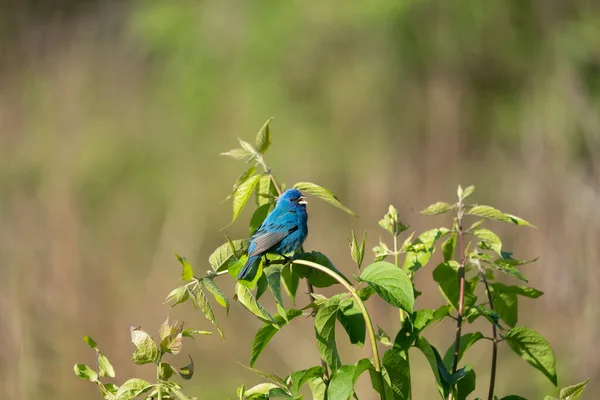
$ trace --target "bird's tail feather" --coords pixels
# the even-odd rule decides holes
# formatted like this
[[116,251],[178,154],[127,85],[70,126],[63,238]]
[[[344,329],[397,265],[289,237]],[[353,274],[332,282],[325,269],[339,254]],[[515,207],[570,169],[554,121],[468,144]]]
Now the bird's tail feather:
[[260,261],[260,256],[250,256],[243,267],[240,271],[237,277],[238,280],[242,280],[251,281],[255,278],[255,273],[256,275],[258,265]]

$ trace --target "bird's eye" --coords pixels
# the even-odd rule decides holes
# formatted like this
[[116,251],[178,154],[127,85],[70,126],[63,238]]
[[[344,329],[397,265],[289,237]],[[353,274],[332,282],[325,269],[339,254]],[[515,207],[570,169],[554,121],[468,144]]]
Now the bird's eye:
[[291,198],[290,201],[295,202],[298,200],[295,198]]

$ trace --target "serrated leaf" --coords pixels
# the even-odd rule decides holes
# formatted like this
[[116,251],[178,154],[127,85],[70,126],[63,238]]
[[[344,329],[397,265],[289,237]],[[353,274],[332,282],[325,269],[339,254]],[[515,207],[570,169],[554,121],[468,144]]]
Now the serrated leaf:
[[335,195],[330,191],[316,184],[309,182],[299,182],[294,185],[294,187],[304,193],[308,193],[315,196],[320,198],[325,201],[333,205],[351,215],[356,217],[357,215],[351,210],[347,207],[343,205]]
[[530,298],[537,298],[544,294],[544,293],[536,289],[530,287],[520,286],[513,286],[515,285],[508,286],[501,283],[494,283],[490,285],[493,289],[495,293],[511,293],[522,296]]
[[258,152],[262,154],[267,150],[271,143],[270,130],[269,124],[274,118],[269,118],[271,119],[267,120],[258,133],[256,139],[255,143],[255,147]]
[[265,322],[270,322],[275,323],[275,321],[269,312],[259,303],[246,286],[242,285],[238,282],[236,285],[236,292],[238,301],[248,310],[256,316],[261,320]]
[[435,228],[422,233],[408,248],[403,266],[404,272],[415,272],[426,265],[435,251],[435,243],[450,232],[445,228]]
[[[256,166],[251,166],[239,175],[236,179],[232,188],[232,194],[236,192],[240,185],[246,181],[249,177],[253,176],[256,171]],[[228,198],[232,196],[230,194],[230,196]]]
[[269,323],[265,323],[257,332],[253,340],[250,359],[250,366],[253,366],[262,352],[270,341],[279,330],[290,321],[304,313],[301,310],[289,309],[285,319],[281,316],[278,315],[274,316],[275,324]]
[[215,326],[221,337],[224,339],[224,334],[219,325],[215,317],[214,312],[204,293],[200,288],[196,293],[195,299],[200,309],[204,314],[209,321]]
[[573,400],[580,396],[583,391],[588,383],[589,383],[590,379],[587,379],[586,381],[573,385],[561,389],[560,394],[560,400]]
[[247,203],[255,188],[260,178],[260,175],[253,175],[240,185],[237,189],[233,194],[233,217],[232,222],[235,221]]
[[390,349],[385,352],[382,360],[382,364],[389,380],[389,384],[393,395],[393,399],[409,399],[411,389],[410,376],[410,369],[408,361],[403,357],[402,352],[395,349]]
[[201,279],[202,285],[211,293],[212,293],[216,301],[222,306],[226,308],[226,312],[228,315],[230,303],[227,297],[223,291],[214,283],[214,277],[205,277]]
[[557,378],[555,366],[555,356],[549,344],[544,337],[533,329],[522,327],[517,327],[510,330],[505,336],[505,340],[513,351],[535,368],[542,372],[556,387],[557,383]]
[[328,399],[349,400],[354,393],[354,386],[356,381],[361,374],[372,366],[370,360],[366,359],[362,359],[354,365],[345,365],[340,367],[332,376],[327,389],[327,395]]
[[464,189],[461,196],[460,196],[463,200],[470,196],[475,190],[475,186],[471,185]]
[[391,263],[383,261],[379,261],[369,265],[363,271],[360,276],[359,280],[366,283],[374,289],[381,298],[390,304],[395,307],[401,308],[407,312],[412,313],[414,304],[414,294],[412,282],[408,276],[401,270]]
[[284,380],[278,376],[274,374],[259,370],[245,365],[241,363],[237,363],[250,371],[251,371],[258,375],[259,375],[269,380],[275,384],[281,387],[287,387],[287,386]]
[[173,354],[177,354],[181,351],[182,345],[182,340],[183,322],[176,321],[172,324],[169,325],[168,318],[162,326],[161,325],[160,334],[161,340],[160,344],[160,348],[162,352],[167,352]]
[[190,293],[186,284],[185,286],[182,286],[172,290],[169,294],[165,300],[165,304],[169,302],[174,301],[172,305],[171,306],[173,307],[188,300]]
[[158,358],[158,349],[156,344],[150,335],[138,327],[133,327],[130,329],[131,335],[131,340],[136,349],[132,356],[132,361],[136,364],[140,365],[155,362]]
[[191,281],[194,277],[193,269],[188,261],[185,257],[181,257],[179,254],[175,253],[175,255],[178,260],[182,265],[183,268],[182,273],[182,279],[185,281]]
[[237,262],[240,257],[247,252],[249,241],[246,239],[235,240],[229,241],[218,247],[209,257],[209,263],[215,272],[227,270],[233,263]]
[[364,258],[365,246],[367,232],[365,231],[363,235],[362,241],[360,245],[358,243],[355,235],[353,231],[351,233],[351,237],[348,239],[350,247],[352,259],[360,270]]
[[95,382],[98,380],[98,376],[96,372],[88,366],[84,364],[75,364],[74,369],[76,376],[82,379],[87,380],[91,382]]
[[[468,333],[461,336],[460,341],[458,357],[458,363],[461,360],[465,352],[473,345],[484,337],[481,332],[476,332],[474,333]],[[443,361],[448,370],[452,369],[454,359],[455,343],[454,341],[451,346],[447,350],[444,356]]]
[[524,282],[528,282],[527,278],[515,267],[521,265],[522,265],[534,262],[538,259],[526,260],[517,260],[500,258],[495,260],[492,265],[500,271],[516,277]]
[[246,161],[246,162],[253,158],[253,154],[250,152],[244,149],[240,148],[236,148],[231,150],[227,152],[220,153],[220,155],[228,156],[232,158],[237,160]]
[[438,203],[432,204],[425,209],[421,211],[421,214],[428,215],[435,215],[442,214],[453,209],[453,205],[449,204],[445,202],[436,202]]
[[99,375],[102,377],[110,377],[114,378],[115,376],[115,372],[113,367],[106,356],[99,352],[98,351],[97,358],[98,367]]
[[468,210],[466,214],[474,215],[489,219],[517,225],[521,225],[533,227],[535,226],[526,221],[516,216],[509,214],[504,213],[497,209],[493,207],[485,205],[475,205]]
[[154,386],[146,381],[142,379],[136,378],[132,378],[123,383],[118,390],[115,395],[118,400],[129,400],[134,398],[148,391]]
[[315,328],[317,343],[322,359],[325,360],[331,371],[333,374],[341,365],[335,339],[335,323],[339,312],[340,298],[334,297],[329,299],[320,306],[315,316]]

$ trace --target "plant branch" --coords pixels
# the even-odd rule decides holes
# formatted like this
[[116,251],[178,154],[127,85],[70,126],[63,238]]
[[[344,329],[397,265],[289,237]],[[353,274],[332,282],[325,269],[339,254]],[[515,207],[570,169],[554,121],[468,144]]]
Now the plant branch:
[[276,181],[276,180],[274,176],[271,171],[270,167],[268,166],[264,160],[264,159],[261,155],[256,158],[258,162],[269,176],[279,196],[281,196],[282,192],[280,187]]
[[307,266],[318,270],[325,273],[333,278],[338,282],[344,286],[346,290],[350,293],[356,302],[364,318],[371,344],[373,356],[374,367],[380,381],[380,386],[382,389],[381,397],[385,398],[383,377],[381,371],[381,365],[377,343],[372,321],[366,307],[354,288],[342,277],[333,271],[317,263],[305,260],[292,260],[293,263]]
[[[492,323],[492,339],[493,343],[492,354],[492,362],[491,367],[489,389],[488,396],[488,400],[493,400],[496,374],[497,356],[497,347],[498,341],[496,324]],[[480,274],[485,285],[486,291],[488,297],[490,310],[494,311],[493,301],[491,291],[490,293],[489,285],[484,273],[480,269]]]
[[[460,284],[459,293],[458,314],[456,320],[457,321],[454,352],[452,370],[452,374],[456,373],[458,364],[463,316],[464,297],[465,287],[465,264],[466,260],[465,253],[465,247],[463,233],[463,208],[462,199],[459,199],[458,205],[457,218],[460,253],[461,260],[459,269],[460,273]],[[452,399],[452,390],[447,398]]]

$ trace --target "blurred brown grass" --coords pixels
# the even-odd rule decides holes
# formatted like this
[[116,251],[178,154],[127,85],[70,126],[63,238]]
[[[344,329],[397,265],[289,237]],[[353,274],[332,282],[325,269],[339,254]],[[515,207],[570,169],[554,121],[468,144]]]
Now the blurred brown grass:
[[[170,309],[161,301],[177,283],[179,269],[173,251],[187,256],[199,272],[208,268],[207,255],[225,239],[219,230],[230,221],[230,205],[222,202],[242,166],[217,155],[235,145],[236,137],[251,138],[264,121],[273,115],[273,144],[267,158],[279,178],[288,182],[311,180],[331,189],[361,217],[356,220],[316,200],[310,203],[310,234],[305,247],[326,252],[343,272],[352,273],[346,238],[351,229],[369,231],[369,249],[382,233],[376,223],[391,202],[397,206],[405,223],[418,232],[450,221],[420,216],[418,211],[436,200],[452,200],[458,183],[477,185],[476,200],[518,215],[538,225],[537,231],[496,225],[506,247],[522,258],[541,256],[540,262],[525,269],[532,286],[546,292],[539,302],[521,301],[520,322],[545,334],[557,353],[560,386],[593,378],[584,399],[599,391],[599,363],[593,349],[600,330],[599,214],[600,121],[600,11],[595,2],[583,0],[477,1],[409,1],[396,5],[380,0],[368,4],[322,3],[309,7],[298,1],[284,3],[204,2],[92,2],[63,14],[59,2],[33,15],[36,5],[5,7],[4,21],[18,21],[0,31],[0,243],[0,345],[0,396],[11,399],[96,398],[95,388],[73,377],[73,363],[94,361],[80,336],[90,334],[114,363],[120,381],[137,374],[151,379],[152,370],[131,365],[128,327],[135,324],[154,331],[168,314],[201,329],[211,329],[201,315],[187,306]],[[196,361],[197,377],[186,385],[202,399],[232,397],[237,386],[258,380],[234,362],[247,362],[256,321],[234,304],[229,317],[217,310],[227,340],[205,336],[186,346]],[[319,363],[310,320],[300,320],[276,336],[257,366],[281,375]],[[502,345],[500,355],[498,394],[518,393],[532,399],[552,392],[552,386]],[[416,355],[413,375],[415,399],[435,397],[430,370],[423,359]],[[487,392],[489,346],[481,342],[467,359],[478,371],[478,396]],[[443,301],[431,282],[430,267],[418,275],[422,309]],[[399,328],[396,313],[379,303],[371,303],[375,322],[392,333]],[[452,327],[445,323],[429,332],[442,350],[452,342]],[[236,238],[246,236],[247,213],[225,233]],[[368,353],[343,345],[343,359],[349,362]],[[361,378],[358,393],[366,392],[370,384]]]

